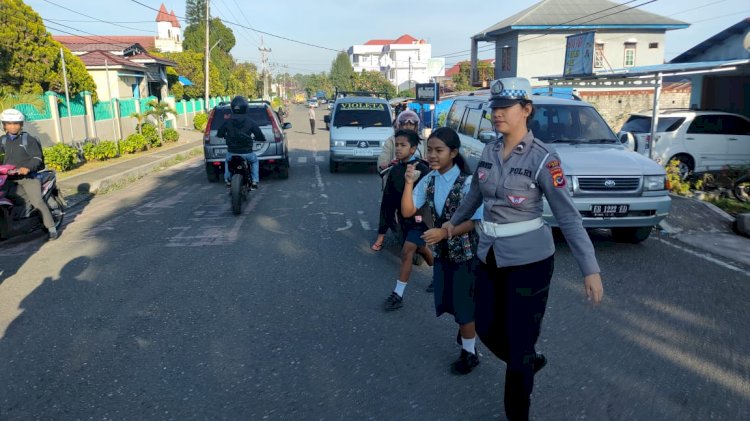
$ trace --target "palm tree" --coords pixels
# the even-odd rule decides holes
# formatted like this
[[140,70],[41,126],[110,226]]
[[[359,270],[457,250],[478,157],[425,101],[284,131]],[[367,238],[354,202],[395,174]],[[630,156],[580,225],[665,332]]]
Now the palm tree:
[[137,128],[138,126],[138,131],[142,136],[142,126],[143,122],[147,116],[147,113],[142,113],[134,112],[130,114],[131,119],[132,117],[136,119],[138,123]]
[[24,93],[19,93],[8,87],[0,87],[0,110],[17,107],[17,105],[24,104],[30,105],[39,111],[44,108],[44,101],[42,96],[36,94]]
[[146,112],[146,115],[150,115],[155,117],[157,121],[157,126],[160,142],[163,143],[163,130],[164,120],[171,114],[176,116],[177,112],[171,108],[169,104],[165,102],[158,102],[157,100],[153,100],[148,103],[148,105],[153,108]]

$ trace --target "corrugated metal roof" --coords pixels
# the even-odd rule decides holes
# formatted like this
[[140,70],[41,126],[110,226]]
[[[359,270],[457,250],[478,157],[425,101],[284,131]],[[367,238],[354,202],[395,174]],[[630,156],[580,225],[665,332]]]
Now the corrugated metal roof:
[[105,51],[92,51],[79,56],[78,57],[82,60],[86,67],[100,67],[105,66],[105,59],[107,62],[107,66],[129,68],[143,71],[147,67],[138,63],[132,62],[121,56],[118,56]]
[[627,5],[606,0],[544,0],[482,31],[473,37],[478,40],[483,40],[488,36],[501,34],[517,29],[547,31],[559,26],[560,30],[597,27],[618,28],[632,28],[643,27],[667,29],[676,29],[690,26],[685,22],[665,17]]

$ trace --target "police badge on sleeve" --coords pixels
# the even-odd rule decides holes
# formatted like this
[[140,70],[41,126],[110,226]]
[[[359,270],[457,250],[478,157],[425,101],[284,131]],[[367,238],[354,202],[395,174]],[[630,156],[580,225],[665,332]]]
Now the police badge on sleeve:
[[566,180],[559,160],[554,160],[547,163],[546,166],[550,174],[554,187],[559,188],[565,187],[566,183]]

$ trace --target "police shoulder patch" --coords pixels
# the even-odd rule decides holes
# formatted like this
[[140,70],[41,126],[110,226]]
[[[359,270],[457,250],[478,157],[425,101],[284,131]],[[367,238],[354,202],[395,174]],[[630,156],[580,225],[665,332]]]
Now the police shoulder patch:
[[546,166],[549,172],[554,187],[561,188],[566,186],[566,180],[559,160],[552,160],[547,163]]

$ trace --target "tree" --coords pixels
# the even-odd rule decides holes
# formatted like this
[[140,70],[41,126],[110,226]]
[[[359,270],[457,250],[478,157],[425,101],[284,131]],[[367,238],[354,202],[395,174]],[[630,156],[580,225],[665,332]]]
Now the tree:
[[254,64],[244,63],[240,63],[235,66],[230,76],[229,82],[227,85],[227,92],[233,95],[242,95],[249,98],[257,96],[257,69]]
[[[165,53],[164,57],[176,62],[177,66],[175,68],[176,73],[190,79],[193,85],[184,87],[184,96],[188,98],[200,98],[204,97],[205,87],[204,67],[203,54],[191,51],[184,51],[180,53]],[[210,90],[213,95],[221,95],[225,94],[226,90],[220,74],[215,66],[210,66],[209,77]]]
[[390,97],[394,97],[396,93],[396,87],[381,73],[377,71],[363,71],[360,73],[355,73],[353,79],[353,90],[358,91],[381,92],[387,93]]
[[[219,18],[213,18],[208,22],[210,23],[209,32],[210,47],[216,45],[212,51],[217,50],[229,53],[236,43],[236,39],[231,28],[227,27]],[[188,50],[200,52],[204,52],[205,48],[205,22],[201,22],[196,24],[187,26],[184,31],[183,50]]]
[[[471,85],[471,63],[468,61],[464,61],[459,64],[459,72],[452,77],[456,89],[460,91],[468,91],[478,89]],[[477,68],[479,77],[479,81],[494,79],[494,69],[490,61],[479,61],[477,64]]]
[[147,113],[142,113],[134,112],[130,114],[130,117],[136,119],[138,124],[137,125],[138,131],[142,136],[142,128],[143,120],[147,117]]
[[350,91],[352,87],[352,80],[354,72],[347,53],[342,51],[338,53],[331,66],[330,75],[330,80],[333,87],[341,91]]
[[[3,0],[0,16],[0,85],[13,86],[18,93],[23,94],[28,93],[41,94],[46,91],[65,92],[60,53],[61,44],[54,40],[48,33],[39,15],[20,0]],[[82,91],[91,91],[96,102],[96,85],[87,71],[82,61],[67,49],[63,49],[68,73],[68,85],[70,93],[74,95]]]
[[206,0],[186,0],[186,11],[185,11],[187,23],[188,26],[195,25],[200,23],[205,22],[206,6]]
[[4,87],[0,86],[0,110],[3,110],[14,107],[21,104],[27,104],[38,110],[44,109],[44,101],[42,96],[35,94],[26,93],[26,94],[17,93],[9,87]]
[[169,106],[169,104],[165,102],[157,102],[156,100],[152,100],[147,104],[152,108],[146,112],[146,115],[150,115],[155,117],[157,121],[157,127],[159,135],[160,143],[163,143],[163,138],[164,120],[171,114],[176,116],[177,112]]

